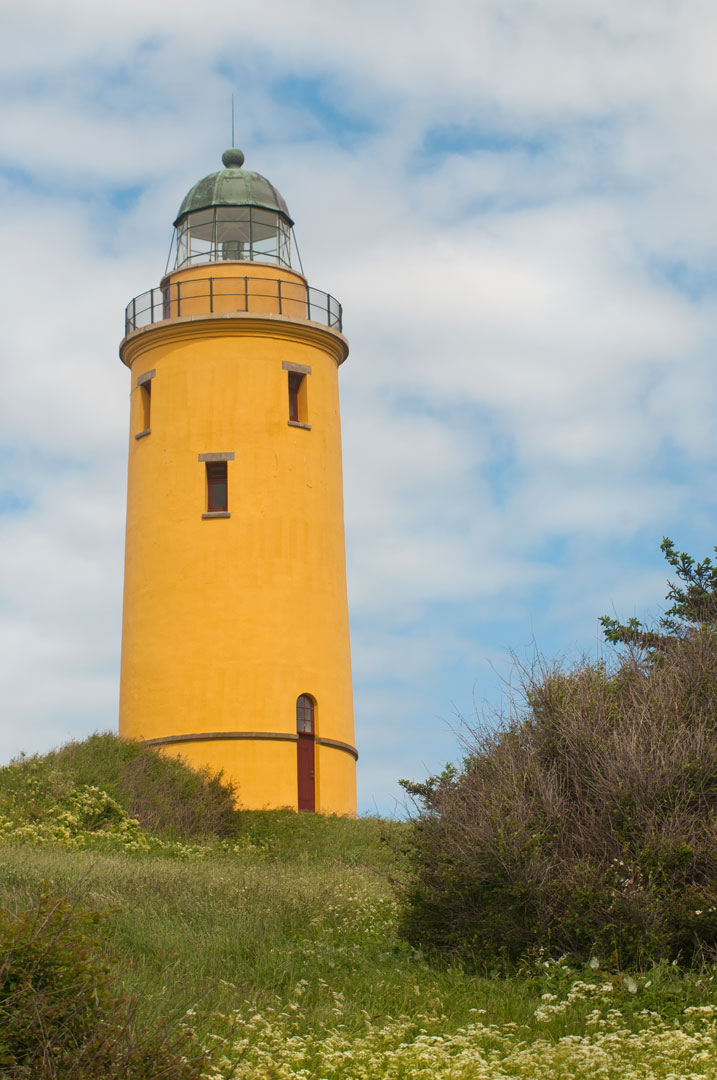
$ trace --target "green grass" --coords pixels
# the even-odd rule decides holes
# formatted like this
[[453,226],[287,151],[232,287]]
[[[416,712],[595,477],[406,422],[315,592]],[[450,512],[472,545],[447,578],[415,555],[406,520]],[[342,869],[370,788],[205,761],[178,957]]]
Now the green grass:
[[98,786],[118,807],[137,820],[143,829],[160,838],[171,840],[189,840],[211,836],[232,837],[238,830],[240,816],[236,809],[233,789],[220,776],[194,770],[177,758],[161,755],[135,742],[105,733],[93,735],[80,742],[72,742],[43,756],[20,757],[0,770],[0,815],[31,824],[46,821],[59,809],[67,807],[76,793],[89,786]]
[[[213,1051],[207,1077],[242,1080],[422,1080],[493,1080],[498,1077],[560,1078],[713,1077],[717,1074],[717,995],[711,970],[689,977],[666,965],[633,977],[540,960],[513,977],[472,974],[448,963],[436,964],[399,939],[394,881],[401,876],[401,850],[409,824],[371,819],[348,820],[281,813],[241,813],[237,834],[230,838],[127,849],[108,836],[94,849],[92,835],[83,849],[54,840],[14,842],[8,832],[0,845],[0,903],[8,908],[23,907],[49,879],[56,894],[78,889],[91,907],[116,909],[106,928],[117,974],[128,990],[140,993],[144,1018],[188,1013],[195,1040]],[[98,776],[84,775],[84,783],[97,783]]]
[[[198,1041],[227,1050],[232,1065],[245,1060],[245,1077],[299,1077],[301,1068],[319,1068],[329,1078],[417,1076],[420,1062],[404,1048],[405,1063],[387,1056],[403,1044],[421,1054],[420,1030],[445,1041],[429,1048],[431,1075],[448,1077],[464,1030],[478,1022],[496,1027],[472,1032],[468,1044],[513,1057],[517,1043],[528,1041],[556,1076],[575,1076],[575,1046],[562,1073],[560,1039],[601,1034],[585,1021],[597,1006],[604,1023],[611,1008],[618,1013],[617,1032],[649,1031],[655,1020],[638,1015],[647,1009],[660,1015],[659,1030],[652,1033],[655,1046],[677,1039],[662,1070],[643,1075],[666,1076],[685,1062],[679,1057],[705,1051],[691,1043],[684,1008],[717,1003],[709,973],[699,982],[664,968],[639,977],[635,994],[616,976],[565,970],[555,963],[511,979],[475,976],[453,967],[433,965],[396,938],[396,904],[386,871],[394,856],[381,837],[403,829],[371,820],[353,822],[293,817],[301,842],[291,844],[291,818],[263,815],[248,824],[245,841],[236,853],[209,850],[202,858],[181,859],[165,854],[99,854],[64,849],[54,844],[0,847],[0,898],[5,906],[21,905],[49,879],[57,893],[72,889],[78,881],[90,906],[118,908],[109,925],[110,943],[127,989],[141,993],[146,1017],[195,1011],[191,1020]],[[364,1072],[327,1068],[321,1054],[338,1040],[357,1049]],[[608,1028],[617,1076],[628,1076],[636,1045]],[[290,1044],[296,1053],[276,1071],[261,1072],[263,1052],[274,1058]],[[610,991],[609,995],[590,992],[565,1005],[571,989],[579,979]],[[559,1011],[542,1019],[534,1016],[544,993],[554,993]],[[511,1059],[509,1075],[538,1077]],[[717,1064],[714,1032],[707,1043],[713,1070]],[[250,1032],[250,1046],[231,1051]],[[464,1068],[478,1068],[473,1059]]]

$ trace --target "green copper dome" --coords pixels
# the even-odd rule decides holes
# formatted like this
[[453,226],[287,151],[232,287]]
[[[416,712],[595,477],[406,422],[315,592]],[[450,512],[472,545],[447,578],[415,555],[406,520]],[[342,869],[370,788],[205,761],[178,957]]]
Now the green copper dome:
[[188,213],[213,207],[242,206],[255,207],[280,213],[290,225],[294,225],[283,197],[266,178],[257,173],[243,169],[244,157],[243,152],[235,147],[224,152],[222,159],[225,168],[217,172],[207,175],[192,187],[182,202],[174,226]]

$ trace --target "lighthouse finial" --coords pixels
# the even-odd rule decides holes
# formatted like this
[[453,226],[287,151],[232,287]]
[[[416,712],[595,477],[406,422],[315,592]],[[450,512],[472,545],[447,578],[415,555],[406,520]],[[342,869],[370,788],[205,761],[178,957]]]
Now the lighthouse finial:
[[244,153],[238,148],[232,147],[224,152],[222,156],[222,162],[226,168],[241,168],[245,159]]

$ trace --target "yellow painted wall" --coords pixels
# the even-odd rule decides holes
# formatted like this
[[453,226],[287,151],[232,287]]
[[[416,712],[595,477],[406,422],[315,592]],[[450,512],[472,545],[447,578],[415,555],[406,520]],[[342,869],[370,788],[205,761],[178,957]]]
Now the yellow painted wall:
[[307,320],[306,289],[307,283],[304,276],[293,270],[273,265],[228,261],[219,263],[191,265],[166,275],[161,282],[167,305],[167,317],[173,318],[205,313],[231,313],[241,310],[264,314],[281,314],[303,320]]
[[[338,366],[348,351],[342,336],[297,316],[216,312],[212,317],[198,300],[195,309],[128,336],[120,351],[132,377],[120,717],[121,735],[152,740],[174,735],[228,732],[296,733],[295,704],[298,694],[309,693],[317,700],[316,736],[354,745],[346,578],[338,385]],[[163,750],[223,770],[238,784],[240,804],[251,808],[297,806],[296,742],[236,739],[172,743]],[[347,751],[317,745],[317,809],[327,813],[356,813],[355,762]],[[228,467],[228,518],[206,519],[206,469],[198,454],[234,452]],[[244,276],[302,282],[301,275],[260,264],[233,263],[192,266],[171,279]],[[288,425],[288,376],[283,360],[310,366],[305,393],[309,430]],[[152,370],[150,434],[135,440],[145,425],[137,377]]]

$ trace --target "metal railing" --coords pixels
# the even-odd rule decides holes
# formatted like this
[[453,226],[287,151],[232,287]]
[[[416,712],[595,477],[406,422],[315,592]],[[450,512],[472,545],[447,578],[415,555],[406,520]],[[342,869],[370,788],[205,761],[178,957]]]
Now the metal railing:
[[139,295],[130,302],[125,311],[125,334],[165,320],[193,315],[245,313],[258,314],[277,314],[321,323],[327,327],[342,331],[342,308],[340,303],[331,295],[299,282],[276,278],[245,277],[213,277],[181,280],[169,283]]

